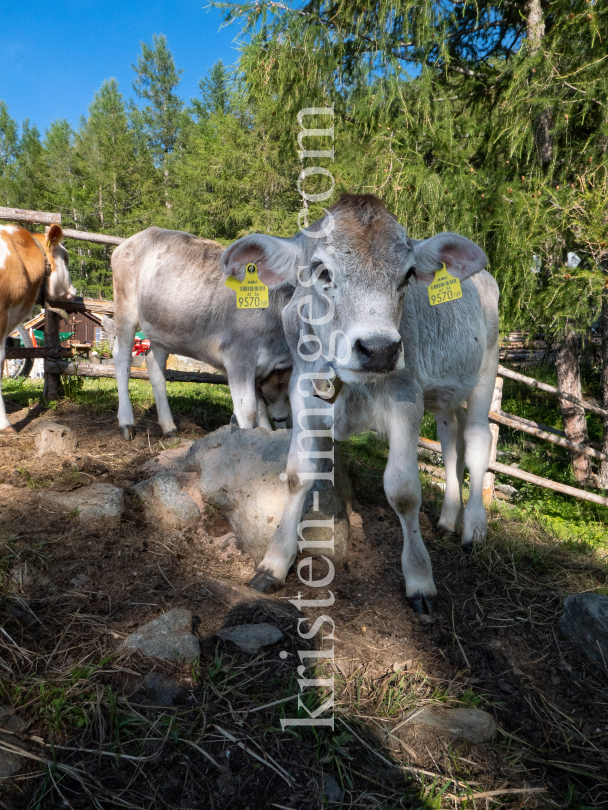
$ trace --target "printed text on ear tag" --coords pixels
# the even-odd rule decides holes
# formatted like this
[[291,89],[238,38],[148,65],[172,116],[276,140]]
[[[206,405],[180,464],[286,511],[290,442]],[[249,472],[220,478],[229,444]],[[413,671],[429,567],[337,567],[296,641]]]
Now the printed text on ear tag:
[[438,271],[436,271],[434,280],[428,289],[430,305],[437,305],[461,298],[462,294],[460,280],[448,273],[445,263],[442,263],[442,268]]
[[235,290],[236,294],[237,309],[267,308],[269,304],[268,287],[259,280],[258,275],[257,266],[253,263],[246,264],[245,277],[242,282],[230,275],[225,281],[225,285]]

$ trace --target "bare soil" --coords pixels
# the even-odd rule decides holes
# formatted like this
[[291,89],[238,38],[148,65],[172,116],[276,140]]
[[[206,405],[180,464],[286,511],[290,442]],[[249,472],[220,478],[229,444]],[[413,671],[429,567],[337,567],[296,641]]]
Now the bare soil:
[[[357,490],[348,565],[337,573],[331,587],[336,597],[333,606],[304,612],[310,622],[324,612],[335,621],[335,638],[323,641],[336,652],[323,677],[335,677],[335,731],[280,730],[279,717],[295,717],[299,652],[319,643],[298,637],[296,619],[274,609],[271,602],[228,607],[205,587],[205,580],[224,578],[243,585],[254,572],[253,562],[233,546],[214,542],[231,530],[223,514],[208,507],[198,530],[164,531],[145,522],[140,502],[129,497],[127,513],[118,524],[83,525],[76,517],[41,507],[40,489],[73,490],[101,480],[126,489],[148,474],[141,467],[162,448],[160,431],[150,418],[131,444],[120,440],[114,414],[98,415],[66,400],[53,412],[17,410],[10,416],[20,433],[0,438],[0,482],[18,489],[0,488],[0,537],[3,572],[1,700],[29,722],[17,740],[34,755],[16,781],[0,786],[0,806],[17,808],[92,807],[191,808],[444,807],[490,807],[490,800],[504,807],[595,807],[608,802],[608,673],[587,665],[576,648],[560,639],[557,628],[563,598],[571,592],[606,587],[606,569],[598,560],[569,553],[535,527],[514,526],[505,510],[493,515],[488,543],[467,558],[454,541],[438,539],[434,531],[440,495],[426,486],[421,522],[441,599],[435,617],[416,617],[406,604],[400,562],[402,536],[398,521],[386,503]],[[177,606],[192,610],[201,644],[200,665],[161,664],[119,651],[122,640],[138,626]],[[496,718],[500,734],[494,743],[476,746],[407,723],[390,739],[385,732],[419,705],[434,704],[483,707]],[[213,637],[220,626],[270,620],[285,633],[284,641],[252,658]],[[36,457],[31,432],[36,423],[50,418],[75,428],[80,442],[75,458]],[[156,668],[182,687],[173,707],[155,707],[141,681]],[[328,590],[305,588],[293,571],[277,600],[326,596]],[[37,572],[34,583],[16,585],[9,572],[24,561]],[[180,428],[183,438],[199,438],[208,431],[185,419]]]

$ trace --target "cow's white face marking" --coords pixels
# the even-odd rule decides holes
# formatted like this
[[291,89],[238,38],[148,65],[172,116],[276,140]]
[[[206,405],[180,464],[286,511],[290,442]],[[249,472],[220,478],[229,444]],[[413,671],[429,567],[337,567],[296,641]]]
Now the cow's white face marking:
[[55,262],[55,269],[51,273],[47,280],[47,294],[50,300],[70,300],[76,295],[76,291],[71,282],[68,267],[68,252],[62,245],[58,245],[51,248]]
[[0,235],[0,269],[3,269],[5,266],[6,260],[11,254],[8,245]]

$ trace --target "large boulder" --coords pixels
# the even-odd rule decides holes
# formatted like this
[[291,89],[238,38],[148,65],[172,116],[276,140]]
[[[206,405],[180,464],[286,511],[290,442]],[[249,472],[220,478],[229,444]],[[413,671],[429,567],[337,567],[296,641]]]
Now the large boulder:
[[78,441],[75,431],[70,427],[53,422],[41,422],[33,430],[34,439],[37,455],[40,456],[52,453],[62,457],[68,457],[74,454],[77,447]]
[[181,529],[193,527],[197,524],[201,516],[199,508],[187,492],[181,488],[179,481],[173,473],[167,472],[159,472],[151,478],[140,482],[132,488],[132,492],[137,495],[144,501],[146,517],[149,521],[153,521],[167,529],[176,528]]
[[559,621],[559,628],[563,635],[570,641],[580,645],[582,651],[589,660],[598,664],[604,669],[608,663],[608,596],[595,593],[580,593],[569,597],[565,600],[563,613]]
[[40,494],[43,504],[52,509],[60,509],[65,510],[82,522],[114,521],[120,519],[125,509],[124,494],[123,490],[108,483],[97,483],[68,492],[62,492],[50,490],[43,490]]
[[[292,432],[288,430],[270,432],[262,428],[243,430],[227,425],[194,443],[188,453],[185,464],[185,471],[196,471],[200,473],[200,488],[203,499],[226,515],[237,538],[237,545],[257,563],[263,558],[271,538],[280,521],[285,495],[285,473]],[[335,446],[334,486],[328,481],[317,481],[305,501],[303,516],[305,520],[326,520],[334,517],[334,552],[327,547],[320,547],[313,552],[331,558],[337,565],[345,561],[350,528],[349,519],[352,497],[352,486],[341,461],[339,447]],[[305,531],[305,538],[310,541],[331,541],[332,534],[327,527],[307,527]],[[313,505],[318,499],[318,510],[313,510]]]

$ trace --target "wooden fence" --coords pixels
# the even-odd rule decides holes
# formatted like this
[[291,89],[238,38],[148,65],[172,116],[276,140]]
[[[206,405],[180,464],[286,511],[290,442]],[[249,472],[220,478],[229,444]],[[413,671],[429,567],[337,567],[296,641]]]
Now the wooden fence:
[[[608,416],[607,410],[537,380],[506,368],[500,365],[489,416],[492,439],[490,463],[483,484],[484,503],[489,504],[494,498],[495,477],[497,473],[584,500],[608,506],[608,498],[595,493],[562,484],[496,461],[500,425],[532,435],[543,440],[602,461],[608,461],[608,455],[595,447],[573,443],[566,439],[562,431],[501,411],[503,378],[509,378],[545,393],[558,396],[603,417]],[[61,397],[61,374],[75,374],[82,376],[115,378],[114,367],[81,362],[75,364],[72,350],[61,348],[59,340],[59,327],[60,315],[48,308],[62,309],[68,312],[87,312],[82,298],[71,302],[48,302],[45,314],[45,347],[30,349],[7,349],[7,358],[43,357],[45,362],[45,380],[43,394],[49,401]],[[0,219],[35,224],[61,224],[61,214],[0,207]],[[229,380],[224,375],[166,370],[167,382],[189,382],[227,385]],[[124,237],[84,232],[63,228],[64,235],[69,238],[98,243],[117,245],[125,241]],[[418,446],[441,454],[441,444],[419,437]],[[146,370],[131,368],[131,377],[138,379],[150,380]],[[90,311],[95,311],[95,303],[89,303]]]

